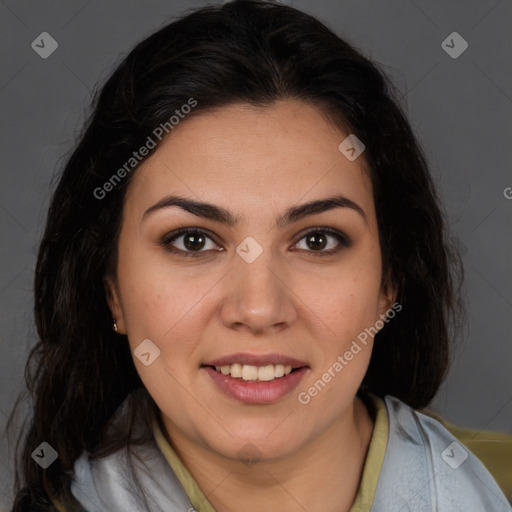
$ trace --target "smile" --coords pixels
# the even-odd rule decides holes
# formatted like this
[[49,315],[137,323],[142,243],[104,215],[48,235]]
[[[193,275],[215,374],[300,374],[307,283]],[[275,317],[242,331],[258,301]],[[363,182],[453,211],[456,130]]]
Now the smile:
[[248,404],[266,404],[275,403],[291,393],[298,385],[310,369],[306,362],[278,354],[259,355],[244,353],[238,353],[201,364],[201,369],[209,375],[216,389],[226,396]]
[[240,378],[245,381],[260,381],[267,382],[287,375],[292,372],[292,365],[275,364],[271,364],[259,367],[251,365],[236,363],[235,364],[220,366],[215,366],[215,370],[225,375],[229,375],[234,378]]

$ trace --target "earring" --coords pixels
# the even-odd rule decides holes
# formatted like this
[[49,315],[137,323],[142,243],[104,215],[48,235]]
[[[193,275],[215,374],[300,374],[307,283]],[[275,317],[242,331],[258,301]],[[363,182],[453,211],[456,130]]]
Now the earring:
[[119,331],[118,330],[117,322],[115,318],[114,317],[112,327],[115,332]]

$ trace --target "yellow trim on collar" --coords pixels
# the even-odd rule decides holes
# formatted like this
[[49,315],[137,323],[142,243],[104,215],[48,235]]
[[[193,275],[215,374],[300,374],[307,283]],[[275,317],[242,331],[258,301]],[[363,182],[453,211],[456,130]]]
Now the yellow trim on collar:
[[210,503],[176,453],[161,430],[158,419],[154,415],[153,420],[153,431],[155,438],[157,444],[182,486],[196,511],[199,512],[216,512]]
[[387,445],[389,430],[387,410],[384,401],[380,398],[372,394],[367,394],[368,397],[374,405],[376,410],[376,414],[373,432],[371,438],[360,484],[355,501],[349,512],[370,512],[373,503]]

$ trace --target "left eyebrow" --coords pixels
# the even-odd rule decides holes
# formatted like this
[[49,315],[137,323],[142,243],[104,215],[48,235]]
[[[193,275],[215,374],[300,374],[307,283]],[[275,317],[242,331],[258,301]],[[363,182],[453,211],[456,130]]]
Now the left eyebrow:
[[[151,214],[158,210],[175,206],[195,215],[201,217],[224,224],[232,228],[236,226],[243,218],[242,216],[237,216],[225,208],[210,203],[197,201],[178,196],[172,195],[163,198],[145,211],[142,218],[142,222]],[[367,218],[364,211],[358,204],[342,195],[336,195],[291,207],[278,217],[276,221],[277,226],[281,228],[298,221],[308,216],[322,213],[337,208],[349,208],[357,212],[367,225]]]

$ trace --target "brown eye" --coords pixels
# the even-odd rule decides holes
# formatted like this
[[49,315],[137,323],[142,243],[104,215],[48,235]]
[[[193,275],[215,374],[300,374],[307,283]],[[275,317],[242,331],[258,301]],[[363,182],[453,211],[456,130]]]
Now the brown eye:
[[312,249],[316,250],[320,250],[324,249],[328,242],[327,238],[324,233],[317,232],[307,236],[306,240],[306,244]]
[[196,234],[191,233],[183,235],[183,244],[187,249],[192,251],[199,250],[203,248],[205,244],[205,238],[203,234],[199,233]]
[[[184,229],[166,235],[161,241],[161,245],[171,252],[187,257],[198,257],[202,256],[207,252],[215,249],[218,246],[213,242],[212,237],[202,230],[196,229]],[[210,242],[210,246],[208,246],[208,242]]]
[[305,247],[299,247],[299,249],[320,256],[338,253],[342,248],[347,248],[351,246],[352,242],[347,236],[340,232],[325,228],[308,231],[301,239],[300,244],[303,240]]

